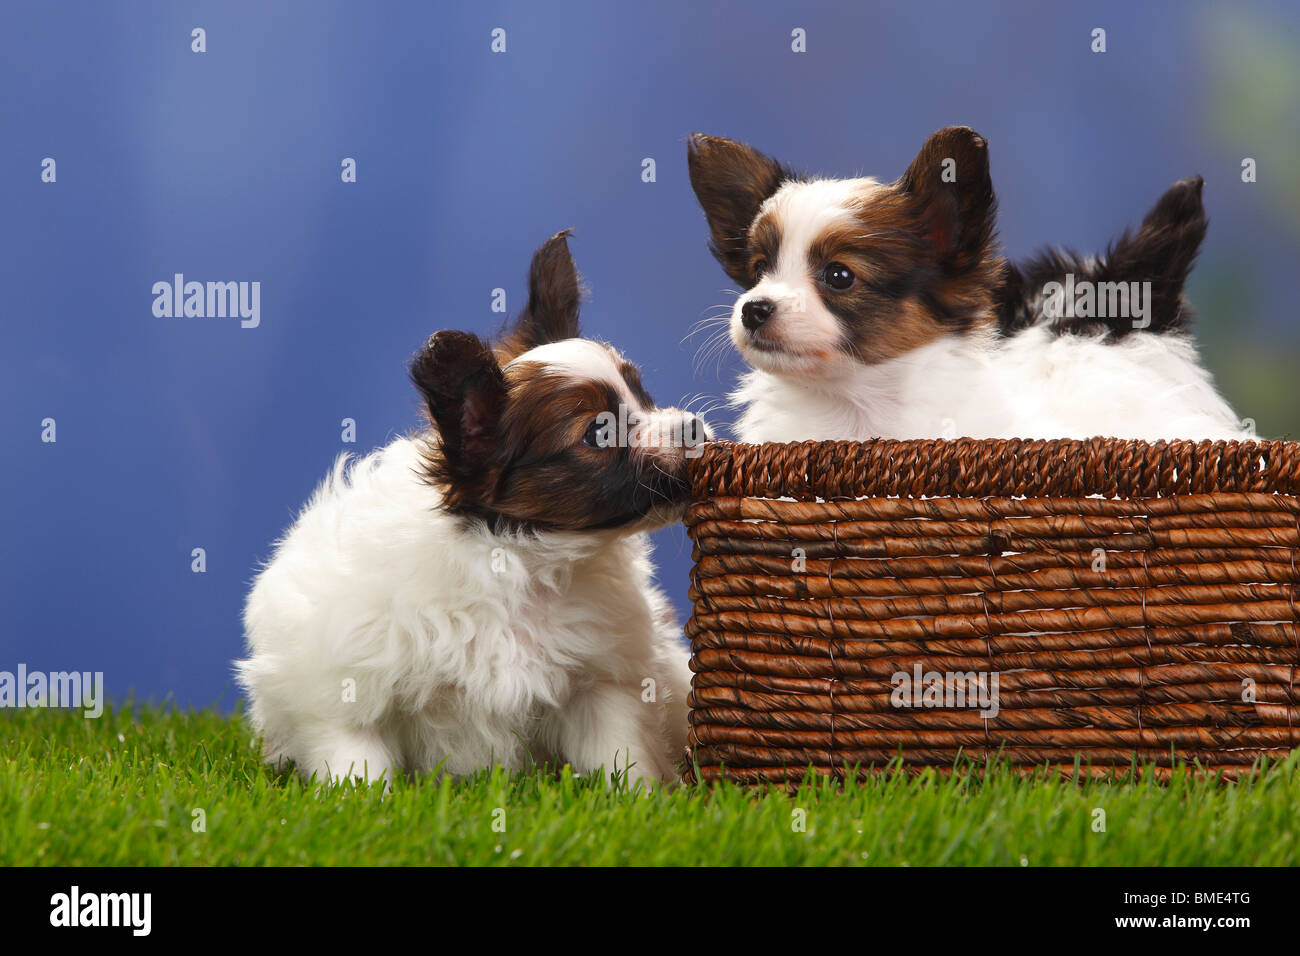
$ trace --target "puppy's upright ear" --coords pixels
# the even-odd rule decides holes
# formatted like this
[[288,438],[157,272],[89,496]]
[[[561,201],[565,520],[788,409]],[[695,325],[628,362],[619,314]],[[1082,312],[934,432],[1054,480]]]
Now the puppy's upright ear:
[[705,214],[711,234],[710,249],[730,277],[746,289],[752,284],[747,253],[748,233],[761,205],[794,175],[787,167],[746,145],[723,138],[694,134],[688,139],[688,166],[691,184]]
[[490,346],[472,333],[457,331],[440,331],[431,337],[423,351],[415,356],[410,367],[411,378],[425,400],[430,417],[439,434],[439,453],[426,461],[432,479],[446,487],[447,503],[454,508],[483,493],[485,472],[495,444],[497,428],[506,403],[506,385],[502,371]]
[[990,175],[988,143],[975,131],[967,127],[946,127],[930,136],[896,186],[915,201],[927,241],[931,242],[942,266],[951,273],[960,274],[979,264],[991,252],[996,222],[996,199]]
[[1191,312],[1182,295],[1183,288],[1207,231],[1208,223],[1202,200],[1203,179],[1198,176],[1181,180],[1168,189],[1148,214],[1136,232],[1128,231],[1108,250],[1101,270],[1100,281],[1123,282],[1151,282],[1150,327],[1152,331],[1179,330],[1190,324]]
[[503,361],[507,361],[537,346],[580,336],[579,309],[582,291],[579,275],[566,241],[571,230],[567,229],[554,235],[535,251],[530,265],[528,302],[511,329],[503,338],[499,346]]

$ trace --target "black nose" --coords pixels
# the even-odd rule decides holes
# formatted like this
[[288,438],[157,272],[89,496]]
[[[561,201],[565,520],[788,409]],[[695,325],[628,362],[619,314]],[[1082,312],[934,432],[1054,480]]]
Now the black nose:
[[753,299],[746,302],[742,307],[742,323],[747,330],[754,331],[763,325],[771,316],[775,310],[775,303],[769,299]]

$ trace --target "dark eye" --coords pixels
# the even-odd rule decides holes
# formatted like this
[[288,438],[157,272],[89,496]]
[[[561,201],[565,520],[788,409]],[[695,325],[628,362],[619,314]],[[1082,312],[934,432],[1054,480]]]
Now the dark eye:
[[606,431],[606,424],[602,418],[596,418],[589,426],[583,436],[583,443],[588,446],[594,448],[603,448],[608,446]]
[[840,291],[846,290],[852,286],[855,280],[855,275],[847,266],[838,262],[832,262],[825,267],[822,276],[822,281],[833,289]]
[[754,264],[753,271],[755,282],[759,281],[767,271],[768,267],[768,263],[766,259],[759,259]]

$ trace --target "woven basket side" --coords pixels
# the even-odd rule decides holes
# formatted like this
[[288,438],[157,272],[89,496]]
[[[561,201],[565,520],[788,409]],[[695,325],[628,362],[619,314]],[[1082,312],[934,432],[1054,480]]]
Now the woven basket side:
[[[691,776],[751,783],[798,783],[809,770],[836,778],[887,767],[950,772],[963,761],[1002,760],[1020,768],[1105,775],[1124,773],[1134,764],[1158,767],[1157,777],[1188,761],[1233,778],[1300,745],[1300,445],[1285,443],[984,442],[940,441],[709,446],[692,465],[695,493],[685,519],[694,547],[692,586]],[[996,680],[996,707],[972,706],[968,695]],[[934,703],[895,694],[904,685],[941,690]]]
[[697,501],[715,496],[807,499],[873,496],[939,496],[970,497],[999,496],[1144,498],[1216,492],[1300,494],[1300,443],[1274,441],[1240,442],[1179,441],[1153,443],[1107,439],[1080,441],[1052,440],[955,440],[771,443],[756,446],[713,441],[691,463],[692,495]]

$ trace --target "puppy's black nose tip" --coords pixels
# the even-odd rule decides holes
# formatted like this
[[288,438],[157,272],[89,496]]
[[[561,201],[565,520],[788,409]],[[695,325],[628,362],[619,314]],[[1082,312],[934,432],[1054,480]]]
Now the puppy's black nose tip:
[[774,302],[769,299],[753,299],[746,302],[742,307],[742,323],[746,329],[752,332],[758,329],[772,316],[776,307]]

